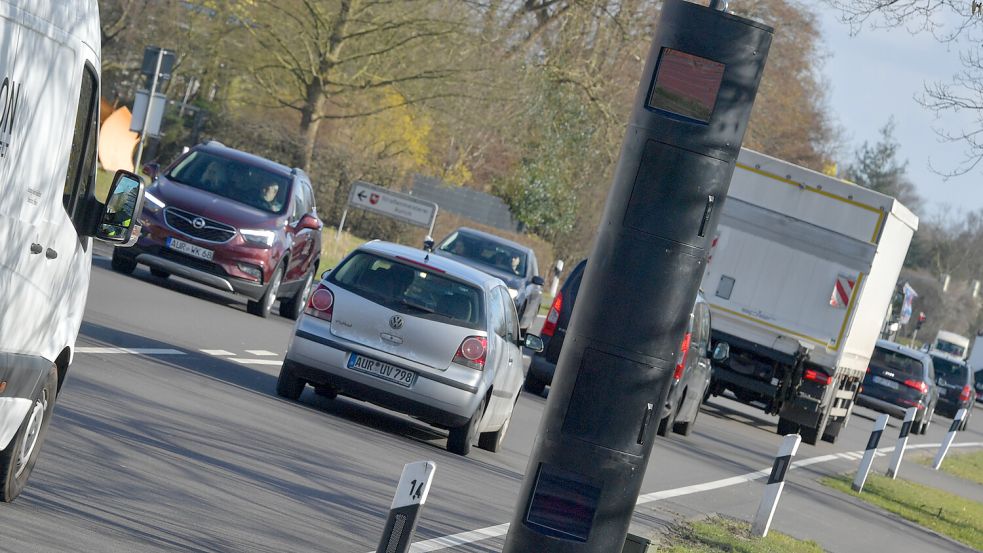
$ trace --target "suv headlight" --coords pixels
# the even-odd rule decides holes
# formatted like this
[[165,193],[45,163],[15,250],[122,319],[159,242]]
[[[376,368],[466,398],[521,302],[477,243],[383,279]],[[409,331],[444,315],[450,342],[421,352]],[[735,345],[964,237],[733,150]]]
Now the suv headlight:
[[276,235],[274,231],[266,230],[240,229],[239,231],[243,238],[248,242],[256,245],[260,245],[266,247],[271,247],[275,240]]
[[148,191],[144,193],[145,200],[144,205],[144,209],[153,214],[157,213],[167,205],[161,200]]

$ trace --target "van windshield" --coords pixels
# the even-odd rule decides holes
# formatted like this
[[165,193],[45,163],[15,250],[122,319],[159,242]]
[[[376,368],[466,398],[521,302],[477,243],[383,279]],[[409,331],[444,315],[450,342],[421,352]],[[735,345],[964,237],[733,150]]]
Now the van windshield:
[[200,151],[194,151],[178,163],[166,176],[170,180],[231,199],[240,203],[271,213],[281,213],[286,206],[289,192],[290,178],[250,165]]
[[445,322],[478,330],[484,330],[482,293],[478,288],[456,281],[420,267],[411,266],[365,252],[356,252],[331,273],[330,281],[349,291],[397,311],[418,317]]
[[936,350],[961,358],[965,356],[966,349],[962,346],[938,338],[935,345]]

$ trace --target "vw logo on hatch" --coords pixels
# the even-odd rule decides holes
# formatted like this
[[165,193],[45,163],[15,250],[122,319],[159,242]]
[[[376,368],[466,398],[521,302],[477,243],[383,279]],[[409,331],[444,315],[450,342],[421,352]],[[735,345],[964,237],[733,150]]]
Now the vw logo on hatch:
[[401,316],[397,315],[393,315],[389,321],[389,325],[392,329],[397,330],[401,329],[403,325],[403,320]]
[[196,217],[192,222],[193,227],[196,229],[202,229],[206,226],[206,222],[203,218],[199,217]]

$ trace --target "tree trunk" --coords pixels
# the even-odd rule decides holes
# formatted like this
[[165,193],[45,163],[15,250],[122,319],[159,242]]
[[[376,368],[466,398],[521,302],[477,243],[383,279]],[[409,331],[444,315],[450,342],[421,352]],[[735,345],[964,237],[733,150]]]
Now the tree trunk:
[[312,164],[313,156],[317,141],[325,101],[324,92],[317,80],[308,85],[305,103],[300,124],[300,130],[303,138],[302,147],[297,164],[304,172],[309,172]]

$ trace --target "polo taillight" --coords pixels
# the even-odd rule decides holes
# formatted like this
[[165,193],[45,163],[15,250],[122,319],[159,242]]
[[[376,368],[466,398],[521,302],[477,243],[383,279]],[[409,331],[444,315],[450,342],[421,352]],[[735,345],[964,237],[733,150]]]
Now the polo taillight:
[[454,363],[470,367],[477,370],[483,370],[485,365],[487,350],[487,337],[483,336],[472,336],[465,338],[459,347],[453,359]]
[[925,382],[920,380],[909,379],[904,381],[904,384],[909,387],[913,388],[917,390],[923,394],[928,393],[928,386]]
[[691,333],[686,333],[682,341],[680,348],[680,357],[674,371],[673,378],[676,382],[682,378],[685,368],[687,358],[691,343]]
[[323,283],[319,283],[310,295],[307,306],[304,311],[305,314],[327,321],[331,321],[333,316],[334,297],[332,292]]
[[958,400],[963,401],[968,401],[972,396],[972,390],[970,386],[966,384],[962,390]]
[[822,372],[811,369],[806,369],[803,374],[803,378],[808,381],[814,382],[824,386],[828,385],[832,380],[830,376]]
[[558,292],[554,299],[541,331],[539,335],[551,337],[554,336],[561,309],[562,308],[563,298],[562,292]]

